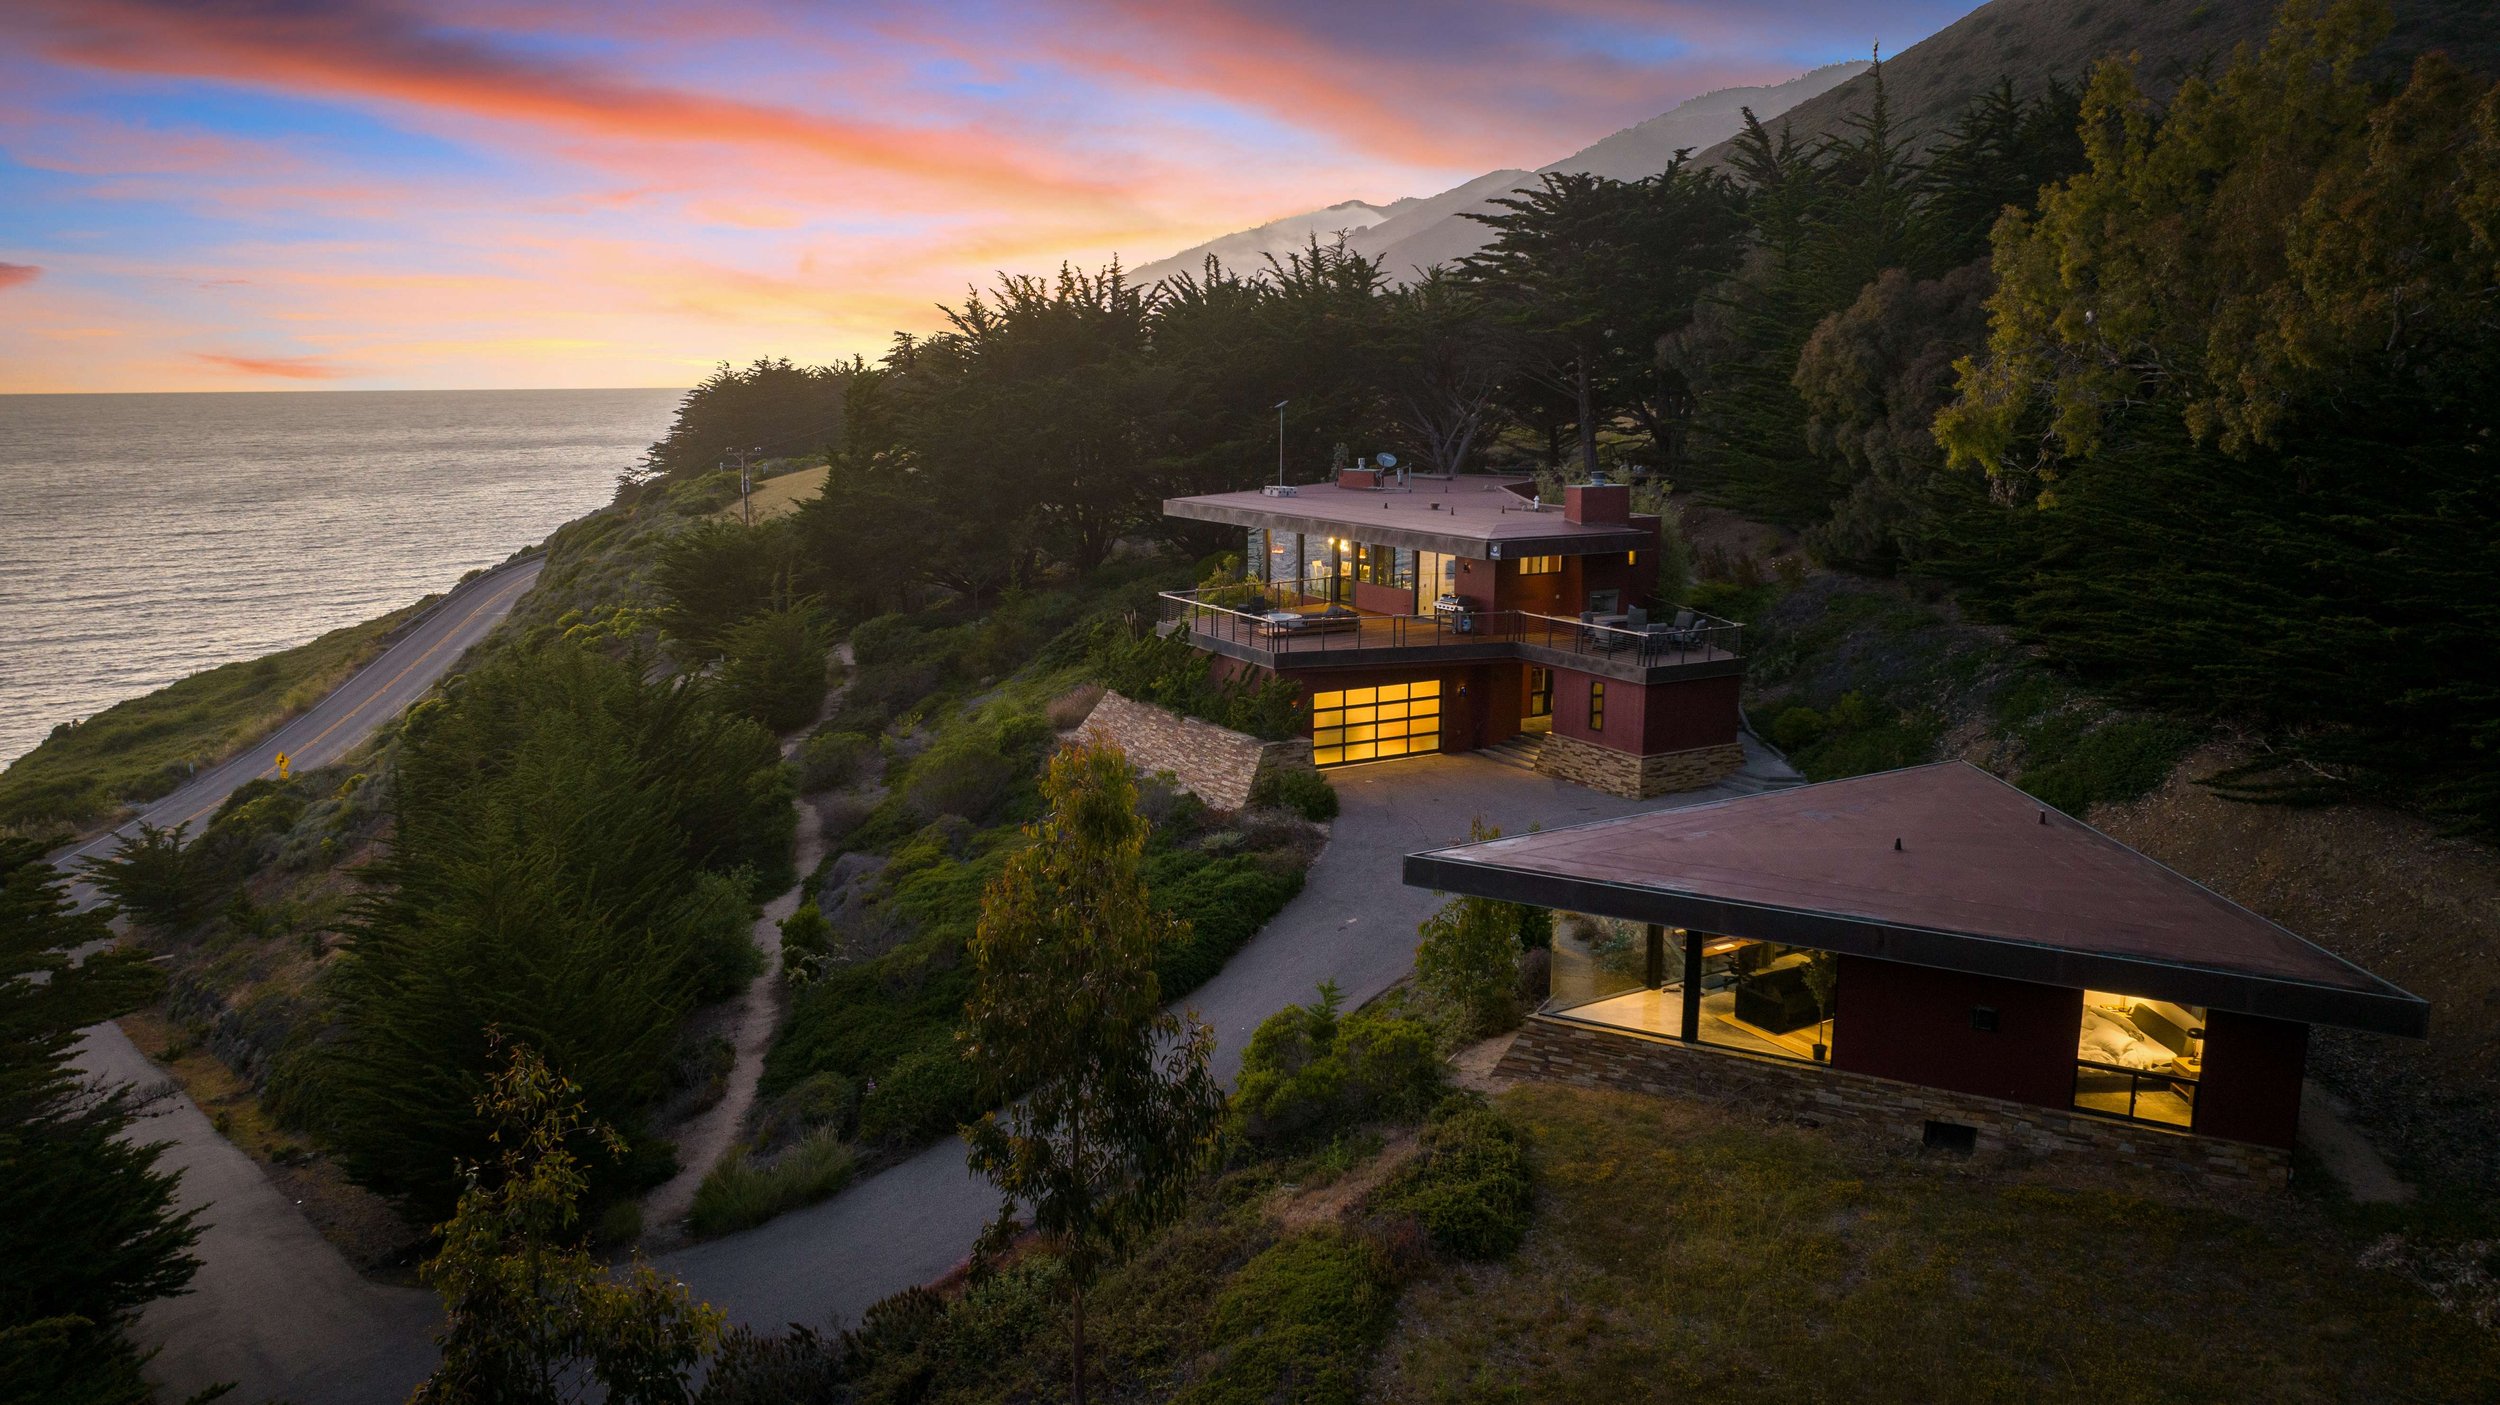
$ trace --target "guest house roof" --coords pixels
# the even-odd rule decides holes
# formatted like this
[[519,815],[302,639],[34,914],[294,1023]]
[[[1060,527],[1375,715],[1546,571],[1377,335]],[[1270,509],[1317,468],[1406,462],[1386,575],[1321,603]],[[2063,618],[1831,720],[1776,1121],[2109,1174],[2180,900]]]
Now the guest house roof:
[[1411,885],[2058,986],[2103,989],[2272,1017],[2421,1037],[2428,1030],[2426,1002],[1969,765],[1953,761],[1409,855],[1404,878]]

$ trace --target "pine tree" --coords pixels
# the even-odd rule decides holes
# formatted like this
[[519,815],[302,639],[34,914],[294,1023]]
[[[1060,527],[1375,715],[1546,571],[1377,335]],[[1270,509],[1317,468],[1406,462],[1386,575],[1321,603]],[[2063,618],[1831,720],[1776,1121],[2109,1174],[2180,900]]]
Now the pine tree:
[[123,1333],[131,1317],[145,1302],[183,1292],[199,1264],[189,1251],[200,1233],[196,1210],[174,1211],[177,1175],[156,1169],[163,1145],[128,1140],[138,1103],[128,1086],[94,1088],[73,1067],[72,1051],[85,1027],[140,1007],[155,996],[162,982],[141,952],[125,948],[93,949],[112,940],[105,910],[77,911],[37,841],[0,837],[0,1265],[0,1399],[61,1405],[143,1405],[152,1394],[140,1371],[144,1358]]

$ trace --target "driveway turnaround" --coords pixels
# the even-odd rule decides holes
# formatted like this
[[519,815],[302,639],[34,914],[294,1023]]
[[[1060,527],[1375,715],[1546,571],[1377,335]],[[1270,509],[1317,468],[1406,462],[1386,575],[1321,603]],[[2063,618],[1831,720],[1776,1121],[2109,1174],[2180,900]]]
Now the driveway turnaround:
[[[208,1206],[196,1252],[203,1265],[187,1295],[152,1302],[142,1313],[135,1336],[159,1352],[147,1370],[165,1398],[180,1399],[220,1381],[239,1383],[235,1401],[355,1402],[402,1399],[431,1366],[436,1306],[430,1293],[373,1284],[360,1277],[246,1155],[218,1134],[196,1105],[169,1084],[117,1026],[107,1023],[85,1030],[76,1063],[90,1077],[163,1090],[132,1135],[168,1144],[159,1166],[181,1172],[179,1206]],[[159,826],[202,825],[236,788],[275,771],[274,756],[285,751],[295,769],[313,769],[341,759],[424,693],[503,618],[536,581],[544,562],[535,558],[497,569],[455,588],[423,621],[316,706],[253,748],[148,806],[138,818]],[[137,822],[53,856],[63,869],[112,851],[122,834],[136,832]],[[71,889],[83,908],[98,897],[81,882]]]

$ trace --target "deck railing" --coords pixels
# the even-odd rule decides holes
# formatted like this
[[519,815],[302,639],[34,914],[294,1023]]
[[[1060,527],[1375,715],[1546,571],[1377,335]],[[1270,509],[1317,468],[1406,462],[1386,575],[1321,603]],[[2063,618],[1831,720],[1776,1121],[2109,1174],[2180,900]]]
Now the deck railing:
[[1436,612],[1431,614],[1381,614],[1325,605],[1328,582],[1324,579],[1276,582],[1245,581],[1225,586],[1162,593],[1164,622],[1180,622],[1195,634],[1266,652],[1297,655],[1358,650],[1433,648],[1503,642],[1644,667],[1741,657],[1743,625],[1684,611],[1638,629],[1518,610]]

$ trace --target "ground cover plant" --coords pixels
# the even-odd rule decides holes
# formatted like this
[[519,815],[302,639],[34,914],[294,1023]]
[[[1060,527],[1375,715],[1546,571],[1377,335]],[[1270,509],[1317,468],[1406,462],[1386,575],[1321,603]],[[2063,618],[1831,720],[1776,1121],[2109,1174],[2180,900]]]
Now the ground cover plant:
[[2399,1276],[2363,1266],[2374,1236],[2366,1222],[2301,1197],[2168,1198],[2163,1184],[2106,1179],[2076,1164],[1965,1174],[1960,1163],[1872,1149],[1830,1132],[1765,1126],[1760,1119],[1672,1100],[1528,1084],[1496,1100],[1528,1133],[1542,1191],[1525,1247],[1506,1261],[1427,1278],[1409,1288],[1371,1398],[1390,1401],[1637,1399],[1948,1401],[2463,1400],[2479,1398],[2500,1371],[2500,1339]]

